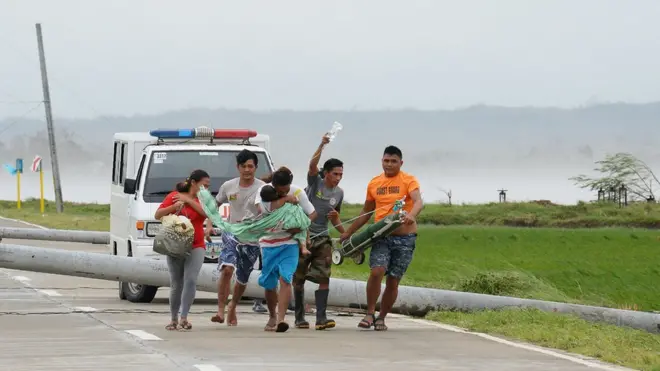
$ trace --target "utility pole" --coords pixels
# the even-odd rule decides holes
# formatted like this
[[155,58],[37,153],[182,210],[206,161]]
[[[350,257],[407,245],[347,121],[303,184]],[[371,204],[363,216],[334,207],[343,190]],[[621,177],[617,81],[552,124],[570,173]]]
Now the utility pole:
[[51,104],[45,57],[42,34],[41,24],[37,22],[36,27],[40,64],[42,82],[43,96],[49,141],[51,163],[53,176],[54,189],[57,213],[63,213],[63,204],[61,182],[59,170],[59,166],[56,148],[55,135],[53,125]]

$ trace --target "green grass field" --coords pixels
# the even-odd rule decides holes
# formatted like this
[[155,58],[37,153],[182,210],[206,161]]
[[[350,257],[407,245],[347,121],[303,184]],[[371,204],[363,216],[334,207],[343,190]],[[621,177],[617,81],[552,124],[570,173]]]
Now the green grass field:
[[427,319],[449,324],[474,331],[486,333],[506,338],[520,340],[525,342],[587,356],[629,368],[646,371],[660,371],[660,336],[646,332],[607,324],[596,324],[585,321],[575,316],[544,312],[534,309],[507,309],[498,311],[483,311],[475,313],[441,312],[429,313]]
[[[572,206],[509,203],[505,204],[447,206],[428,204],[419,219],[421,225],[415,258],[401,284],[509,296],[606,306],[617,308],[660,312],[660,299],[658,285],[660,281],[660,229],[660,205],[640,204],[622,208],[605,204],[583,204]],[[660,371],[660,336],[625,328],[597,325],[570,316],[532,311],[516,311],[506,310],[471,313],[440,312],[428,314],[430,319],[578,353],[643,370]],[[64,215],[54,213],[54,204],[48,202],[46,216],[40,215],[38,201],[25,201],[22,210],[16,210],[14,202],[0,201],[0,215],[61,229],[109,230],[109,205],[78,204],[66,203]],[[368,262],[358,267],[348,258],[344,264],[333,268],[334,277],[365,279],[368,274]],[[357,205],[346,205],[341,213],[344,220],[356,216],[361,208]],[[512,226],[523,226],[536,228],[516,228]],[[595,343],[593,338],[604,339]]]
[[109,231],[110,219],[110,208],[108,204],[86,204],[65,202],[63,214],[57,214],[56,209],[55,202],[51,201],[45,201],[45,215],[41,215],[39,200],[30,199],[22,202],[21,208],[19,211],[15,201],[0,200],[0,216],[17,219],[51,228],[102,231]]
[[[584,228],[609,227],[622,227],[660,229],[660,204],[638,203],[622,208],[610,203],[581,203],[574,205],[556,205],[533,202],[519,203],[511,203],[464,205],[427,204],[418,219],[420,224],[443,225],[467,225],[531,227]],[[30,199],[22,202],[22,210],[17,210],[15,201],[0,201],[0,208],[2,215],[58,228],[75,220],[74,227],[80,229],[109,230],[109,204],[87,204],[65,203],[66,215],[56,215],[54,202],[46,201],[46,212],[48,219],[39,214],[39,200]],[[345,204],[342,210],[342,219],[346,220],[356,217],[361,209],[361,205]]]
[[[425,226],[420,229],[414,260],[401,284],[474,292],[623,308],[660,311],[659,285],[660,279],[660,231],[621,229],[566,229],[487,227],[467,227],[461,226],[437,227]],[[334,269],[338,276],[365,279],[368,274],[368,267],[356,265],[348,258],[342,265]]]

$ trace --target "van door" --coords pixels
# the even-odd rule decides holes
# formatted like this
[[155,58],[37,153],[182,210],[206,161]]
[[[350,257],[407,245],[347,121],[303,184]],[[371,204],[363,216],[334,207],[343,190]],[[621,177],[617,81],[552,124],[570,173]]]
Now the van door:
[[125,141],[115,140],[114,147],[113,170],[111,192],[111,222],[110,231],[114,241],[117,243],[117,253],[121,256],[126,256],[128,252],[128,195],[124,194],[123,190],[128,164],[128,145]]
[[136,182],[136,191],[134,195],[127,195],[128,197],[127,204],[128,202],[127,211],[128,218],[127,233],[137,238],[144,237],[140,234],[144,232],[138,232],[136,229],[137,222],[144,219],[144,212],[149,209],[143,206],[143,199],[140,190],[141,189],[140,185],[145,164],[146,154],[142,154],[141,158],[135,178]]

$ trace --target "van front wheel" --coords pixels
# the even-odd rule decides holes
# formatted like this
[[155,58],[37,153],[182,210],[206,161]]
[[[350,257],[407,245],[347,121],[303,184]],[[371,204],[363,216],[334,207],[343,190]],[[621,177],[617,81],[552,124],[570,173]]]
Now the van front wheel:
[[122,296],[130,302],[137,303],[150,303],[154,298],[157,292],[158,288],[157,286],[151,286],[125,282],[121,282],[121,292],[120,296]]

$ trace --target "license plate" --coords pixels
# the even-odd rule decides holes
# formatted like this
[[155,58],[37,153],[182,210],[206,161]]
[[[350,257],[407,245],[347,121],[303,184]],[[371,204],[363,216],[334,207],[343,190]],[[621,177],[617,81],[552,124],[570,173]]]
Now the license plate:
[[219,254],[223,247],[223,244],[220,242],[213,242],[209,243],[206,243],[206,257],[212,259],[216,259],[219,255]]

